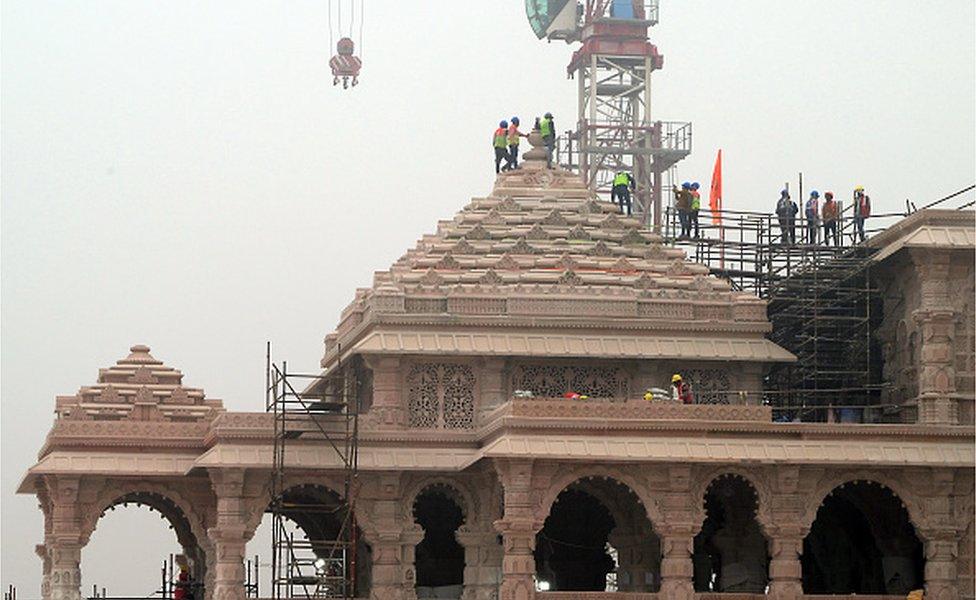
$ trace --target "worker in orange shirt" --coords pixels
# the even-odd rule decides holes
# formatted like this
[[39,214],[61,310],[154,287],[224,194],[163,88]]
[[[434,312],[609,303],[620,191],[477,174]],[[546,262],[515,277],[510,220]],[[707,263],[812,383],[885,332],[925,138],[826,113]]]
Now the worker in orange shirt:
[[518,116],[513,116],[507,130],[507,139],[509,154],[509,163],[511,169],[518,169],[519,142],[521,137],[528,137],[528,135],[519,131],[520,120]]

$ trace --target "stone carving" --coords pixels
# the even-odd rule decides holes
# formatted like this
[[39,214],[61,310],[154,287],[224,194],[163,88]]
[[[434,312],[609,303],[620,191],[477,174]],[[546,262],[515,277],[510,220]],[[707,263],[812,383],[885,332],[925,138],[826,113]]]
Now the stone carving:
[[480,224],[478,224],[470,230],[466,232],[464,237],[470,240],[482,241],[491,239],[491,233]]
[[510,253],[517,254],[529,255],[537,253],[537,250],[527,242],[525,237],[521,237],[509,250]]
[[537,223],[526,234],[526,239],[533,240],[545,240],[549,238],[549,234],[542,226]]
[[461,270],[461,264],[455,259],[453,257],[450,251],[449,251],[437,262],[435,266],[437,269],[456,270]]
[[518,212],[522,210],[522,206],[517,203],[512,196],[505,196],[496,206],[497,209],[501,211],[512,212]]
[[696,404],[730,404],[730,398],[729,393],[732,389],[729,371],[725,369],[694,369],[685,371],[683,375],[691,384]]
[[572,270],[578,268],[578,264],[568,253],[564,253],[557,262],[555,266],[562,269],[567,270]]
[[521,365],[514,369],[512,377],[512,389],[529,390],[539,397],[558,398],[571,391],[596,398],[626,398],[629,392],[630,378],[622,369],[611,367],[562,366],[550,365]]
[[621,239],[621,243],[625,245],[640,245],[647,244],[648,240],[643,236],[637,228],[630,228]]
[[493,269],[489,268],[479,279],[479,283],[489,285],[498,285],[503,283],[502,277]]
[[497,207],[493,207],[484,217],[481,222],[485,224],[496,225],[505,225],[505,219],[501,216],[500,212]]
[[455,245],[452,249],[452,254],[469,255],[476,254],[477,250],[475,248],[466,238],[467,237],[462,237]]
[[506,252],[499,259],[494,266],[495,269],[506,270],[516,270],[520,269],[519,263],[512,257],[510,253]]
[[618,216],[614,213],[611,213],[600,222],[600,227],[605,230],[610,231],[625,229],[626,226]]
[[566,227],[570,224],[558,209],[553,209],[545,218],[540,221],[542,225],[562,227]]
[[444,279],[433,268],[429,268],[419,280],[420,285],[438,286],[444,283]]
[[598,240],[591,249],[590,252],[592,255],[597,256],[604,257],[613,255],[611,248],[602,240]]
[[592,239],[592,236],[581,225],[577,225],[568,231],[567,235],[567,239],[574,241],[587,241]]
[[407,378],[408,396],[408,423],[410,427],[422,428],[467,429],[473,427],[475,377],[470,367],[466,365],[443,363],[423,363],[412,366]]
[[561,285],[576,286],[583,285],[583,279],[577,274],[571,270],[567,270],[558,278],[557,283]]

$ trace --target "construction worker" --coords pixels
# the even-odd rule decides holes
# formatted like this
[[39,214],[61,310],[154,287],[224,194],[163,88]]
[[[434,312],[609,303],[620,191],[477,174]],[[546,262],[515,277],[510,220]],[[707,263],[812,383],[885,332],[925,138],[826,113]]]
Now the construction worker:
[[[511,165],[511,159],[509,155],[507,144],[508,128],[508,122],[503,120],[499,123],[499,127],[495,131],[493,135],[493,145],[495,153],[495,164],[496,174],[503,170],[507,170]],[[500,168],[501,163],[504,159],[506,162],[505,168]]]
[[812,245],[818,243],[819,220],[820,216],[819,205],[819,191],[812,190],[805,206],[805,216],[807,224],[807,242]]
[[831,236],[835,246],[839,246],[837,231],[837,221],[839,213],[839,207],[833,196],[832,192],[827,191],[824,195],[825,200],[821,210],[824,230],[824,243],[829,246],[831,242]]
[[680,374],[674,374],[671,379],[672,387],[672,399],[677,402],[680,402],[684,404],[693,404],[693,397],[690,384],[684,382]]
[[784,189],[781,192],[781,196],[776,206],[776,213],[781,231],[782,244],[795,244],[795,217],[798,211],[796,204],[790,197],[788,190]]
[[192,600],[194,597],[194,588],[189,570],[189,566],[188,561],[185,555],[180,554],[176,556],[175,560],[179,569],[177,579],[174,583],[174,587],[173,600]]
[[520,132],[518,128],[521,120],[516,116],[513,116],[507,131],[508,135],[507,139],[509,154],[509,160],[512,169],[518,168],[518,158],[520,137],[528,137],[527,135]]
[[864,220],[871,215],[871,208],[870,199],[864,192],[864,186],[857,186],[854,191],[854,217],[855,233],[854,231],[855,243],[859,237],[860,242],[865,242]]
[[611,201],[619,204],[622,215],[626,206],[626,215],[631,217],[632,211],[632,206],[630,193],[635,190],[635,185],[633,176],[628,172],[621,171],[616,174],[612,182],[611,197]]
[[700,238],[699,219],[699,213],[701,204],[701,200],[699,190],[700,184],[697,182],[693,182],[690,187],[692,196],[690,206],[688,231],[689,229],[689,236],[693,227],[694,229],[694,238]]
[[548,168],[552,168],[552,158],[555,148],[555,127],[552,112],[546,112],[544,116],[541,120],[539,129],[545,146],[547,151],[547,164]]
[[690,236],[690,214],[692,200],[691,185],[689,182],[683,182],[679,191],[677,187],[672,188],[675,195],[675,208],[677,212],[681,230],[678,239],[686,238]]

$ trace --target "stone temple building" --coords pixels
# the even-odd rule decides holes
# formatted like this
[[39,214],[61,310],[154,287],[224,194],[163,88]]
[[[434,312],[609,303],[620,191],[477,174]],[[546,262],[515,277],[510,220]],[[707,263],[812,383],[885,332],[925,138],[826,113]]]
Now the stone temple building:
[[[798,599],[854,593],[871,598],[900,597],[920,587],[934,600],[974,598],[973,214],[959,211],[920,211],[872,240],[885,289],[884,320],[877,332],[887,382],[886,400],[906,406],[897,419],[871,423],[782,421],[763,399],[764,374],[796,357],[767,339],[770,328],[763,300],[738,292],[606,202],[598,201],[572,172],[546,169],[535,148],[521,170],[500,174],[490,196],[474,199],[356,294],[325,341],[322,370],[350,372],[359,385],[356,597],[405,600],[415,598],[688,600],[705,597]],[[268,412],[229,412],[199,389],[182,386],[182,373],[153,357],[146,346],[138,345],[75,394],[56,398],[54,426],[18,491],[37,495],[46,527],[38,535],[44,599],[80,599],[81,552],[106,509],[126,503],[151,506],[169,520],[207,599],[244,599],[244,549],[269,506],[272,483],[274,423]],[[282,483],[294,501],[342,493],[339,463],[328,447],[298,439],[289,448]],[[692,382],[696,404],[642,398],[647,388],[667,388],[676,371]],[[328,514],[299,521],[306,533],[328,529]]]

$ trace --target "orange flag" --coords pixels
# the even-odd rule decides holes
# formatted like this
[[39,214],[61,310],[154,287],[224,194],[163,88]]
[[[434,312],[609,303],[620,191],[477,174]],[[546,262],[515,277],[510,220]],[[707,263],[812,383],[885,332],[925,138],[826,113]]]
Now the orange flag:
[[722,151],[719,149],[713,172],[709,197],[709,204],[712,215],[713,224],[721,224],[721,216],[720,212],[722,209]]

